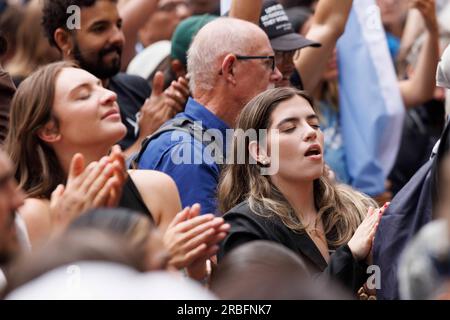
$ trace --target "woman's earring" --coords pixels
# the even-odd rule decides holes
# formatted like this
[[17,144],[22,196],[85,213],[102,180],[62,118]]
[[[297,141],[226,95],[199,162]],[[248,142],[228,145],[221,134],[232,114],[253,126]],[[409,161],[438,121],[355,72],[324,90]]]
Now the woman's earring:
[[266,166],[270,163],[269,159],[265,158],[261,160],[261,164],[264,166]]
[[67,54],[67,56],[70,56],[71,52],[71,49],[68,49]]

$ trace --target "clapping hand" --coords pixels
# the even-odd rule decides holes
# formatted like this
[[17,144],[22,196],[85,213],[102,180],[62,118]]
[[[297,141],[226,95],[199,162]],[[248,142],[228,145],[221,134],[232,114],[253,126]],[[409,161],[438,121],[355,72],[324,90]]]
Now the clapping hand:
[[165,233],[164,242],[172,257],[169,264],[177,269],[186,268],[190,276],[195,279],[202,279],[206,273],[206,260],[217,253],[219,248],[218,243],[225,238],[230,226],[224,223],[223,218],[214,217],[212,214],[200,215],[200,205],[197,204],[186,208],[177,214]]
[[66,229],[69,224],[78,217],[89,209],[101,207],[112,207],[117,205],[120,199],[121,193],[126,177],[126,173],[124,173],[124,160],[121,154],[120,148],[114,147],[111,157],[106,156],[99,161],[92,162],[86,168],[84,156],[78,153],[74,155],[71,161],[68,178],[66,185],[58,185],[51,195],[50,204],[50,210],[52,225],[52,230],[56,233]]

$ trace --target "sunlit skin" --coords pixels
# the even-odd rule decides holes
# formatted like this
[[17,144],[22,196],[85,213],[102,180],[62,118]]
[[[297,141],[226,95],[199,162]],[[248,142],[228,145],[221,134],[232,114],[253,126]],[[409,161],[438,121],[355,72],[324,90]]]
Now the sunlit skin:
[[105,154],[109,147],[121,139],[126,133],[126,128],[121,121],[119,109],[117,102],[117,95],[113,92],[104,88],[100,79],[81,69],[71,68],[65,68],[60,73],[56,83],[55,94],[54,113],[58,121],[59,132],[62,139],[57,144],[69,145],[76,149],[88,147],[104,149]]
[[[322,131],[320,130],[319,119],[310,105],[306,100],[298,96],[295,96],[279,105],[272,114],[269,130],[274,129],[279,130],[279,173],[273,177],[277,180],[288,181],[289,183],[304,182],[311,182],[320,177],[323,172],[323,147],[324,139]],[[305,156],[305,154],[311,146],[315,146],[319,154],[309,156]],[[269,140],[269,150],[271,145]]]
[[[101,80],[83,69],[73,68],[63,68],[57,76],[55,86],[55,97],[52,112],[54,117],[39,131],[39,137],[53,148],[63,171],[68,175],[71,162],[75,154],[82,153],[86,165],[99,161],[103,157],[108,154],[114,144],[122,139],[126,132],[126,128],[121,121],[116,94],[102,86]],[[129,170],[128,172],[142,197],[143,201],[151,213],[156,225],[164,232],[173,217],[180,209],[179,199],[175,184],[169,177],[159,172],[148,170]],[[46,240],[47,236],[52,232],[48,199],[29,198],[21,209],[21,213],[25,220],[30,236],[31,242],[38,244]],[[155,190],[150,193],[143,190]],[[162,189],[156,188],[163,185]]]
[[[115,93],[102,87],[102,81],[85,70],[77,68],[63,68],[59,73],[56,79],[55,85],[54,102],[52,110],[53,117],[39,132],[40,138],[52,147],[64,172],[68,176],[70,164],[74,155],[78,153],[82,153],[86,164],[99,160],[108,153],[112,146],[126,134],[126,128],[121,121],[118,105],[116,101],[117,97]],[[50,217],[49,200],[29,198],[20,211],[25,220],[32,244],[38,244],[46,239],[52,229]]]

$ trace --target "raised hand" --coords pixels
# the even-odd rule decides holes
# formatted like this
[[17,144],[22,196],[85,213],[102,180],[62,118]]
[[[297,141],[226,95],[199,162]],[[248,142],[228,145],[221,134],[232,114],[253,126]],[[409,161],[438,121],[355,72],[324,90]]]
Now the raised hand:
[[166,97],[164,93],[164,75],[162,72],[158,71],[153,78],[152,91],[150,98],[146,100],[143,106],[141,107],[138,121],[139,125],[139,139],[143,139],[154,132],[165,122],[174,116],[175,112],[171,106],[166,103]]
[[431,32],[438,32],[438,25],[436,13],[436,7],[435,0],[410,0],[410,6],[419,10],[424,19],[427,30]]
[[349,248],[352,253],[355,260],[360,261],[366,259],[371,251],[375,234],[381,217],[390,204],[386,203],[383,207],[379,209],[369,208],[368,213],[366,217],[360,225],[355,232],[353,236],[348,243]]
[[117,181],[110,193],[110,194],[106,203],[106,207],[116,207],[119,203],[122,194],[123,186],[128,178],[128,174],[126,164],[125,156],[122,151],[119,145],[114,145],[111,150],[109,157],[109,161],[113,166],[113,174]]
[[50,212],[52,224],[52,229],[55,233],[64,229],[76,218],[89,209],[98,207],[107,206],[113,192],[119,188],[120,184],[120,180],[113,174],[120,169],[116,163],[110,163],[109,158],[105,157],[98,162],[92,162],[84,169],[84,157],[80,154],[75,154],[71,162],[68,179],[66,186],[60,185],[55,189],[51,196],[50,205]]
[[176,113],[183,111],[187,101],[190,95],[188,79],[187,81],[185,77],[179,77],[177,81],[172,81],[171,85],[164,91],[165,97],[165,103],[171,107]]

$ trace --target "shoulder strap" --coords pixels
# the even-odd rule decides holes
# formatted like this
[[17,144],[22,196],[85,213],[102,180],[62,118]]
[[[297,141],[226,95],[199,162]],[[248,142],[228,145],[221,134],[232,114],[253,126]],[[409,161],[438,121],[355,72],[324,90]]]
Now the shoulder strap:
[[[208,138],[205,140],[211,141],[210,143],[216,144],[216,148],[222,149],[207,131],[196,123],[190,119],[186,118],[174,118],[165,124],[152,134],[146,137],[142,143],[140,151],[136,154],[130,157],[130,162],[128,167],[134,169],[138,169],[138,164],[143,154],[146,150],[149,143],[154,139],[163,133],[176,130],[179,131],[184,132],[192,136],[196,140],[205,144],[204,138]],[[220,154],[216,154],[215,159],[217,163],[223,163],[223,156]]]

